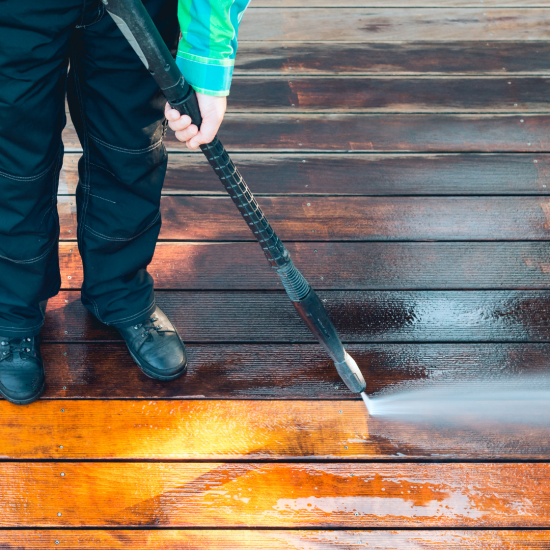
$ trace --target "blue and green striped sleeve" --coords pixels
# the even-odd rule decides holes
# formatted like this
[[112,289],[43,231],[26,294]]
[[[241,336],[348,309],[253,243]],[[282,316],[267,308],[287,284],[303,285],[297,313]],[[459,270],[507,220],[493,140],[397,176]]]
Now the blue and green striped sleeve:
[[229,93],[237,47],[237,40],[238,28],[246,8],[250,0],[179,0],[178,7],[178,17],[182,33],[182,37],[179,44],[176,61],[183,75],[196,91],[209,95],[220,96],[225,96]]

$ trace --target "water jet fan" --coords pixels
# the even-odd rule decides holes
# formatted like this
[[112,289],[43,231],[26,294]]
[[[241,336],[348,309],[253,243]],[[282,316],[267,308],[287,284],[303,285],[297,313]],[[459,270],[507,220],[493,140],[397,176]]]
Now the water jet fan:
[[[365,393],[366,383],[356,363],[346,351],[320,299],[293,262],[289,253],[274,231],[247,185],[219,140],[216,136],[210,144],[200,146],[202,151],[262,248],[269,263],[279,276],[288,295],[299,315],[331,357],[340,376],[350,391],[361,394],[367,405],[368,399]],[[171,106],[182,114],[187,114],[199,129],[202,120],[195,93],[191,86],[186,82],[141,0],[102,0],[108,12],[159,86]]]

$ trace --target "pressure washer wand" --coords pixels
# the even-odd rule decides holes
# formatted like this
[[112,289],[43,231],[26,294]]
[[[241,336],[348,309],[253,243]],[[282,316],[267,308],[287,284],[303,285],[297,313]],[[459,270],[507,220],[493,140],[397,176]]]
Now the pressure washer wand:
[[[286,291],[301,318],[330,355],[342,379],[352,392],[361,393],[366,389],[366,383],[354,360],[347,354],[331,321],[319,297],[295,266],[289,253],[272,228],[245,182],[220,141],[216,136],[211,143],[201,146],[202,151],[260,244],[269,263],[279,276]],[[183,77],[141,0],[102,0],[111,16],[158,84],[170,105],[181,113],[188,115],[196,126],[200,127],[202,119],[195,92]]]

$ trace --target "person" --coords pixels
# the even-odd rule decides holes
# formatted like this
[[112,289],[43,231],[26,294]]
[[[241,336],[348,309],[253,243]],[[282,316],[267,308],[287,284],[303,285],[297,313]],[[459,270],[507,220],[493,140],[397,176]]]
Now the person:
[[0,394],[14,404],[30,404],[42,394],[45,384],[44,364],[40,351],[40,334],[48,299],[57,294],[61,285],[58,254],[59,220],[56,204],[59,175],[63,159],[62,131],[65,124],[65,94],[73,122],[83,148],[76,197],[78,228],[76,235],[85,273],[80,300],[98,320],[119,330],[137,364],[146,375],[165,382],[181,376],[187,368],[185,346],[171,323],[155,302],[152,278],[146,269],[152,258],[161,225],[160,198],[168,157],[162,140],[168,124],[191,150],[211,141],[217,132],[225,113],[237,45],[238,28],[248,0],[143,0],[146,7],[182,71],[196,91],[203,120],[200,130],[185,116],[168,107],[154,81],[99,0],[3,0],[0,12],[0,259]]

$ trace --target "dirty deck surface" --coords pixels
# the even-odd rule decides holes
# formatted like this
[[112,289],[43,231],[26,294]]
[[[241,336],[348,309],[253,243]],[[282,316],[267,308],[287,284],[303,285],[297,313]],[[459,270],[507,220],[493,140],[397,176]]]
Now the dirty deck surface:
[[[361,402],[344,388],[328,358],[303,327],[248,230],[200,154],[190,154],[170,135],[165,143],[172,152],[162,205],[164,225],[151,272],[156,280],[158,300],[189,346],[190,366],[186,377],[166,385],[144,377],[133,364],[116,332],[97,323],[79,304],[81,269],[75,241],[74,194],[80,146],[69,123],[64,138],[67,151],[60,189],[62,292],[51,302],[43,335],[49,388],[41,401],[23,409],[0,401],[1,548],[266,549],[435,548],[439,549],[550,548],[550,434],[543,428],[495,430],[481,422],[446,430],[369,418]],[[364,372],[371,396],[428,383],[452,388],[477,375],[496,380],[504,374],[540,374],[550,367],[550,2],[543,0],[350,0],[306,0],[255,0],[244,18],[230,109],[220,135],[296,262],[323,299],[344,341]]]

